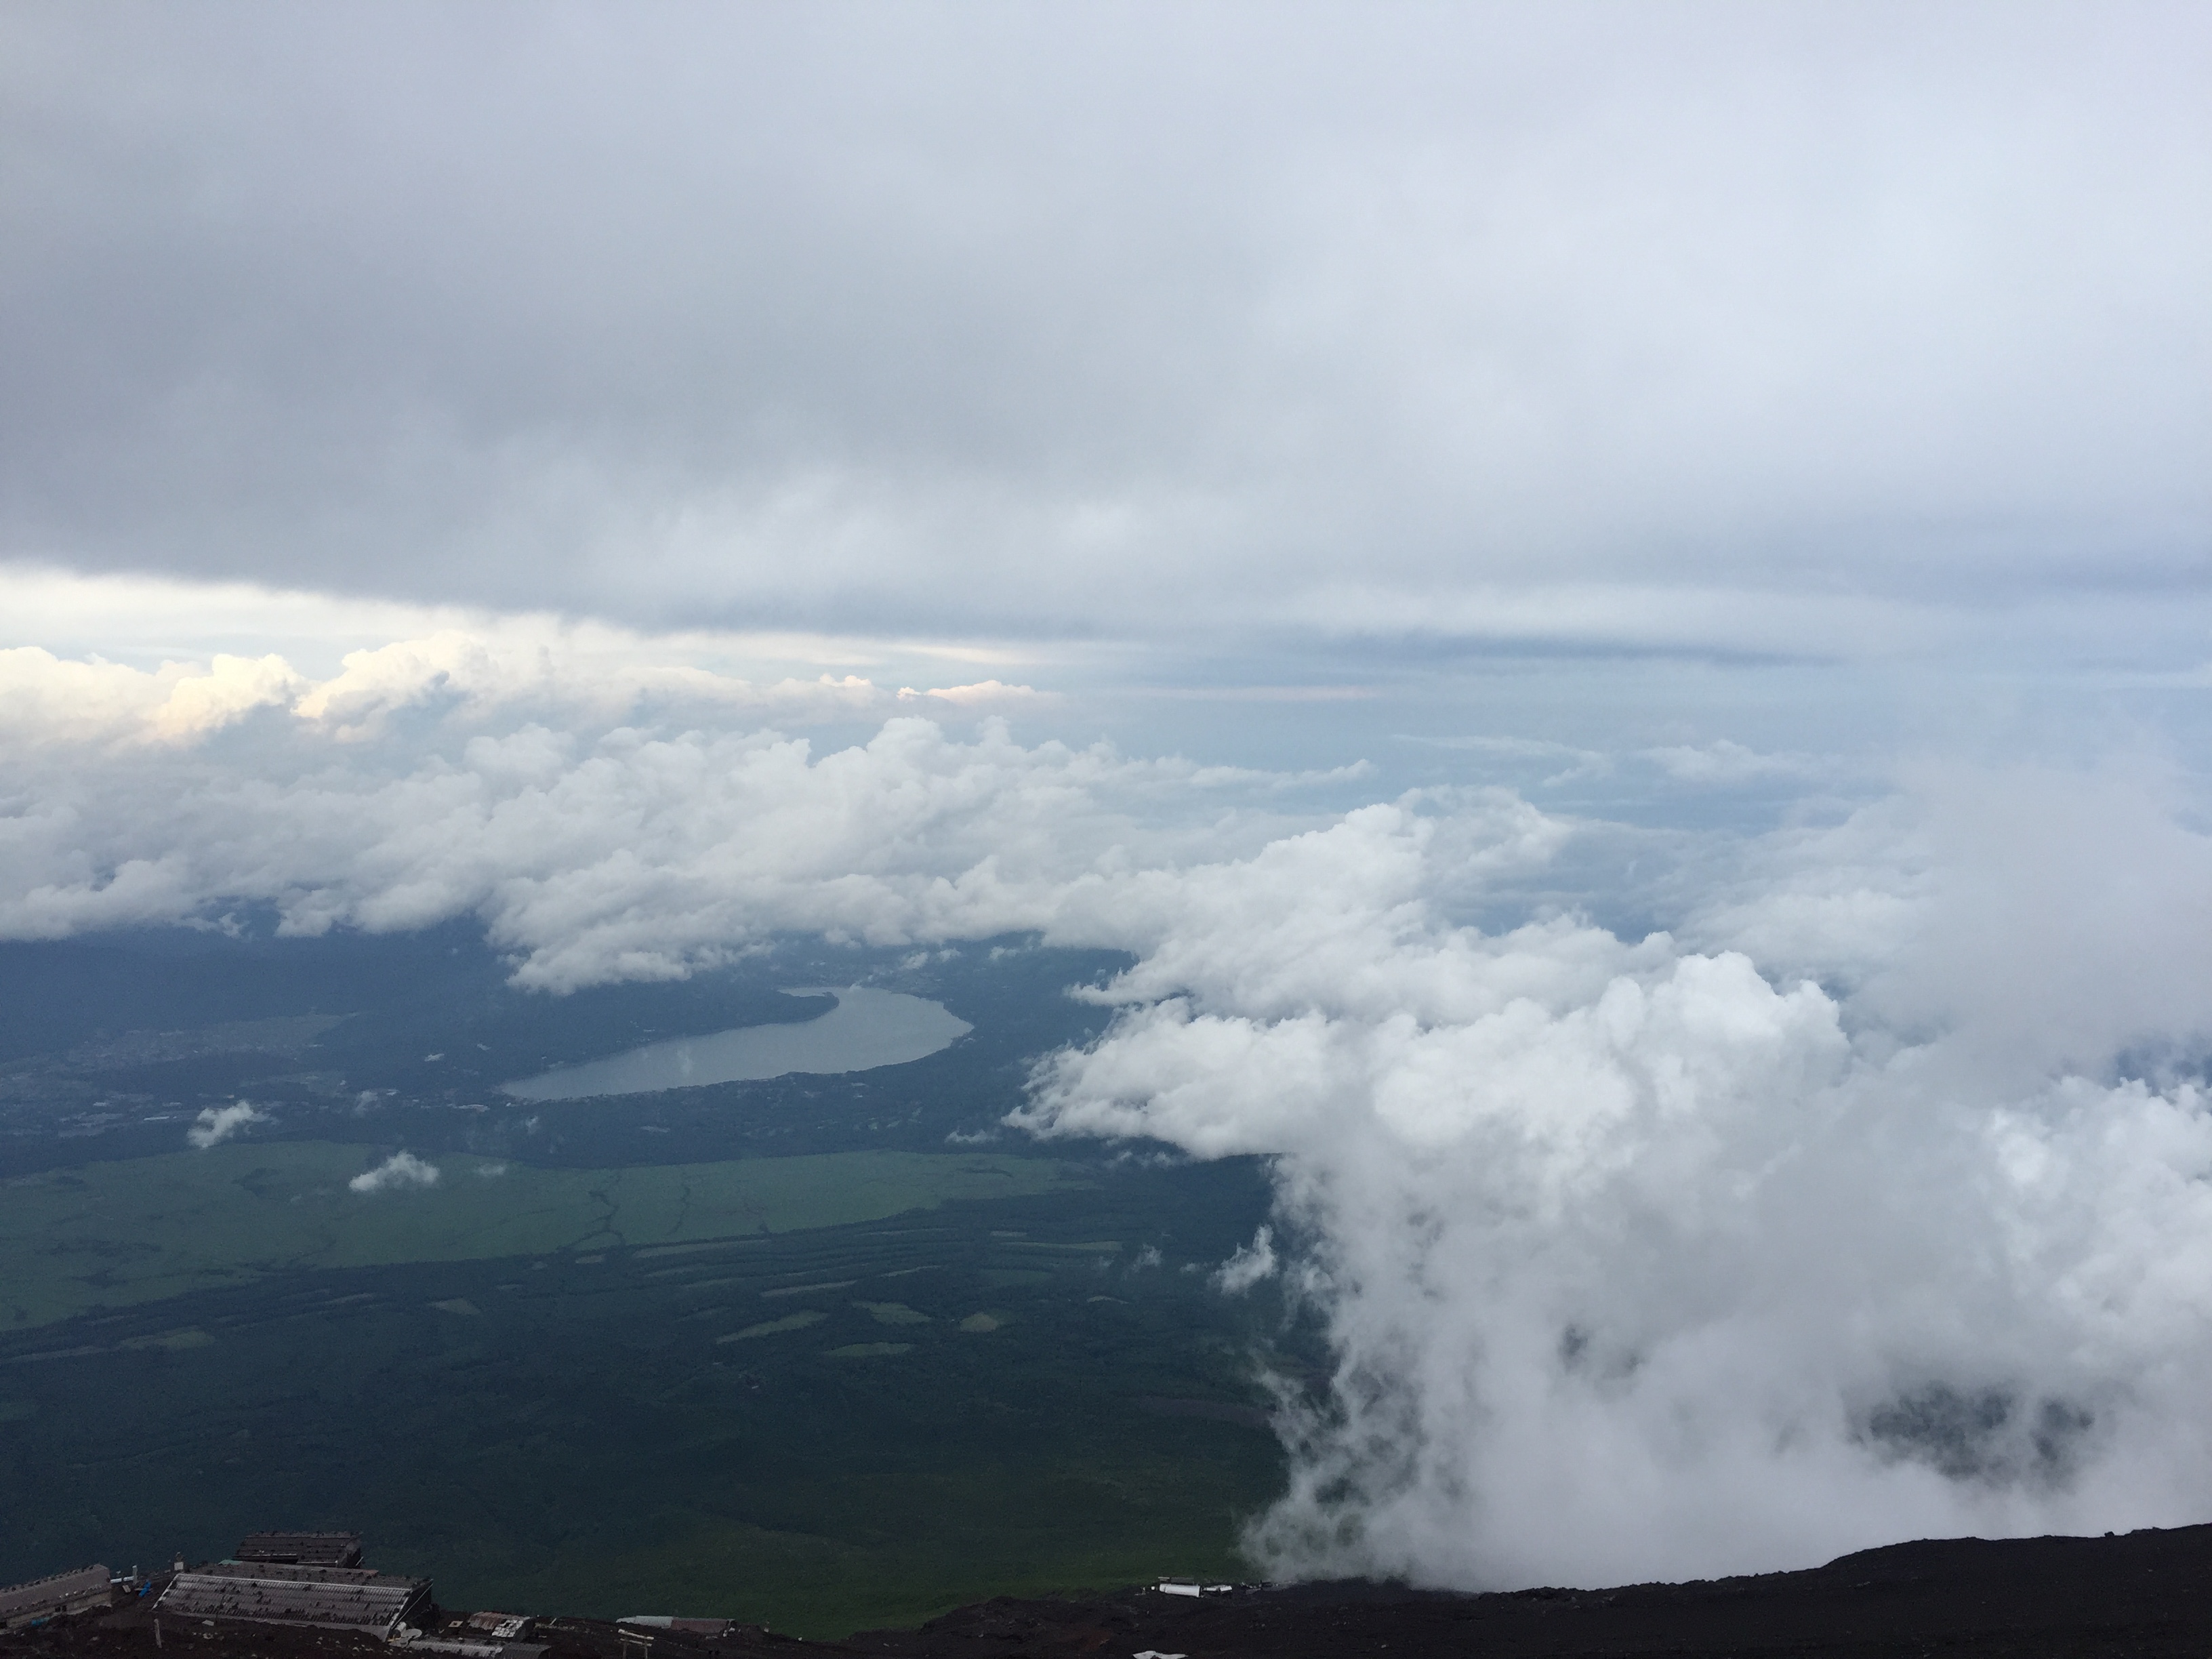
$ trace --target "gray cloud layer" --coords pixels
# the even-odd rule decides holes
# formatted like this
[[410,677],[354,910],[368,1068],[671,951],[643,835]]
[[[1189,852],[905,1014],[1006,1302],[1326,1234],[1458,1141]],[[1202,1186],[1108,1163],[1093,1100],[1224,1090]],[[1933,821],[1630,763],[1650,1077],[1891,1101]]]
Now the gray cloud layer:
[[2189,6],[1236,8],[474,8],[15,7],[5,21],[3,551],[21,556],[612,614],[1009,634],[1411,635],[1817,654],[1999,648],[2025,634],[2075,655],[2202,641],[2212,147],[2200,100],[2212,32]]

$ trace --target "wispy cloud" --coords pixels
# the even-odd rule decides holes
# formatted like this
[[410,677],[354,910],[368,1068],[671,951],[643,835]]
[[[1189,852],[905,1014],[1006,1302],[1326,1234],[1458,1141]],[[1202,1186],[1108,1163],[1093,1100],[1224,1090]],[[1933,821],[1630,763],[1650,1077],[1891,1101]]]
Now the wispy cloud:
[[1803,777],[1820,769],[1816,763],[1802,755],[1762,753],[1723,738],[1702,745],[1670,745],[1644,750],[1640,756],[1677,781],[1696,784],[1737,784],[1760,779]]
[[910,687],[901,688],[896,696],[902,702],[936,702],[963,708],[1033,705],[1046,696],[1032,687],[1018,684],[1009,684],[993,678],[972,684],[919,691]]

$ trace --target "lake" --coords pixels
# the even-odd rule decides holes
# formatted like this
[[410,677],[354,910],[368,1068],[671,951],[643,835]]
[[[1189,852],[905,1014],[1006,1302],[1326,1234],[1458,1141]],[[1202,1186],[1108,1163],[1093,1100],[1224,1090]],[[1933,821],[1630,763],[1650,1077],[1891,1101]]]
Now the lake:
[[917,1060],[943,1049],[973,1028],[935,1001],[908,994],[862,988],[793,990],[794,995],[834,995],[836,1007],[804,1023],[744,1027],[706,1036],[659,1041],[605,1059],[561,1067],[501,1085],[503,1093],[525,1100],[545,1101],[647,1092],[735,1081],[772,1079],[793,1073],[835,1073],[855,1072]]

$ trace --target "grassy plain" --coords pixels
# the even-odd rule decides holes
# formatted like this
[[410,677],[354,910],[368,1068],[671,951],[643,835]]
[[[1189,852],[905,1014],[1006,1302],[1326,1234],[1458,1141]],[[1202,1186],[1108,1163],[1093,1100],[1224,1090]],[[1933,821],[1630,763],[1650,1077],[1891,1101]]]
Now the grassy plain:
[[[0,1583],[101,1559],[120,1565],[227,1553],[246,1531],[284,1525],[362,1529],[375,1565],[431,1576],[448,1607],[728,1614],[813,1636],[908,1621],[991,1595],[1123,1584],[1157,1571],[1237,1575],[1238,1524],[1282,1490],[1283,1453],[1266,1428],[1255,1365],[1312,1378],[1326,1357],[1267,1287],[1224,1298],[1210,1273],[1268,1215],[1269,1181],[1253,1159],[1185,1167],[1155,1157],[1098,1157],[1088,1164],[950,1151],[1020,1103],[1036,1055],[1094,1036],[1109,1012],[1060,994],[1127,962],[1008,940],[909,971],[899,954],[801,945],[675,986],[611,987],[549,1000],[507,986],[508,965],[469,930],[305,941],[185,933],[0,948]],[[523,1109],[496,1095],[499,1080],[655,1039],[804,1014],[776,986],[862,980],[939,999],[976,1029],[947,1050],[904,1066]],[[202,1153],[183,1145],[195,1113],[243,1097],[264,1111],[246,1138]],[[441,1170],[433,1187],[356,1194],[348,1184],[402,1146]]]
[[1256,1419],[1255,1355],[1285,1365],[1279,1310],[1212,1291],[1206,1275],[1266,1214],[1266,1180],[1249,1164],[1093,1170],[1091,1181],[767,1237],[664,1241],[490,1258],[295,1268],[0,1337],[0,1581],[92,1559],[150,1560],[226,1553],[246,1530],[295,1524],[363,1529],[377,1565],[431,1575],[446,1605],[620,1613],[723,1613],[816,1636],[913,1620],[990,1595],[1123,1583],[1158,1572],[1249,1573],[1235,1554],[1237,1524],[1280,1491],[1281,1450]]
[[458,1154],[440,1154],[434,1185],[356,1193],[348,1183],[380,1161],[371,1148],[295,1141],[250,1144],[55,1170],[0,1182],[0,1329],[21,1328],[283,1272],[533,1255],[768,1235],[875,1220],[957,1200],[1048,1193],[1081,1182],[1081,1172],[1045,1158],[882,1151],[599,1170],[542,1167]]

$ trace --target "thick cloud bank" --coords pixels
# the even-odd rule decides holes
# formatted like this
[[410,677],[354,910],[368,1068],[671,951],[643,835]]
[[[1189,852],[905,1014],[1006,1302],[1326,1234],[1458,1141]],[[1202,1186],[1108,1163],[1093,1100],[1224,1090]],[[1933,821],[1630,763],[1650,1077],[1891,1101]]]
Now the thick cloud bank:
[[[273,905],[293,933],[346,925],[386,932],[473,914],[517,957],[523,982],[558,990],[613,977],[667,977],[780,932],[813,931],[888,943],[1041,927],[1065,906],[1093,856],[1112,856],[1164,793],[1265,788],[1271,779],[1060,747],[1021,748],[988,720],[964,742],[922,717],[890,718],[871,741],[817,757],[807,740],[741,724],[767,711],[746,684],[681,669],[568,661],[458,634],[354,653],[339,676],[315,685],[276,659],[172,665],[155,674],[25,648],[0,653],[0,938],[58,937],[88,928],[219,918],[227,904]],[[799,720],[921,706],[976,712],[1012,689],[992,683],[902,695],[854,680],[793,689],[768,708]]]
[[[142,672],[20,651],[0,657],[0,937],[42,937],[270,905],[293,930],[409,928],[472,915],[538,988],[666,975],[799,931],[887,944],[987,938],[1014,930],[1129,951],[1135,964],[1103,993],[1121,1012],[1097,1046],[1045,1060],[1019,1121],[1044,1135],[1152,1136],[1200,1157],[1259,1152],[1275,1161],[1279,1221],[1223,1279],[1228,1291],[1278,1273],[1325,1325],[1336,1358],[1322,1389],[1284,1391],[1294,1484],[1252,1536],[1277,1573],[1385,1571],[1455,1585],[1608,1580],[1784,1566],[1908,1534],[2098,1528],[2203,1518],[2212,1478],[2212,1121],[2200,1082],[2212,969],[2212,848],[2145,777],[1940,776],[1833,823],[1683,858],[1645,899],[1676,931],[1625,939],[1553,906],[1485,933],[1465,919],[1510,912],[1593,832],[1499,791],[1425,794],[1337,816],[1297,813],[1296,781],[1015,738],[991,719],[952,730],[863,684],[818,692],[891,718],[842,747],[753,728],[758,701],[629,663],[575,663],[459,636],[363,652],[320,684],[270,659]],[[370,1193],[436,1178],[404,1153],[352,1183]]]
[[[1916,962],[1997,961],[2046,926],[1965,912],[1985,937],[1957,940],[1960,899],[1910,903],[1891,963],[1856,965],[1887,994],[1889,1024],[1805,981],[1774,983],[1738,951],[1690,951],[1662,933],[1633,944],[1567,920],[1491,938],[1442,920],[1431,899],[1467,857],[1435,822],[1378,807],[1234,866],[1183,877],[1174,918],[1142,963],[1105,993],[1125,1011],[1096,1048],[1044,1065],[1025,1121],[1046,1133],[1157,1136],[1199,1155],[1273,1154],[1293,1250],[1280,1267],[1323,1318],[1338,1358],[1321,1409],[1285,1395],[1295,1483],[1251,1540],[1280,1573],[1394,1572],[1444,1584],[1589,1583],[1793,1565],[1901,1535],[2096,1528],[2203,1519],[2212,1458],[2206,1411],[2212,1355],[2212,1101],[2191,1081],[2115,1080],[2112,1049],[2147,1033],[2118,1010],[2097,1076],[2008,1066],[2005,1009],[1896,1001]],[[2199,899],[2211,864],[2203,840],[2178,830],[2171,860],[2130,879]],[[2109,930],[2076,934],[2066,979],[2144,945]],[[1260,1241],[1223,1275],[1232,1289],[1273,1268],[1281,1238]],[[2203,945],[2183,938],[2162,966],[2207,984]]]

